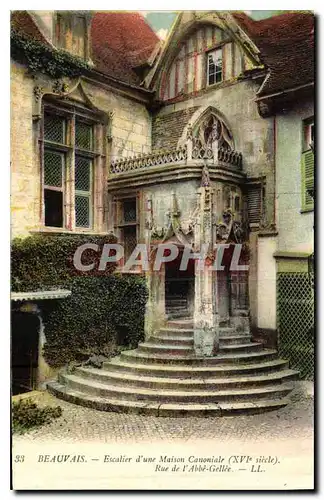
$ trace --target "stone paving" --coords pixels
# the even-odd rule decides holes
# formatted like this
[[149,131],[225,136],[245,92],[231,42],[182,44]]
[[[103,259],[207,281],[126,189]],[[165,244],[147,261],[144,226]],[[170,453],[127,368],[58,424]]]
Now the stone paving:
[[261,414],[230,417],[186,418],[160,418],[130,414],[103,412],[86,408],[62,401],[47,393],[36,393],[34,399],[40,404],[60,405],[63,410],[62,416],[50,424],[31,431],[23,435],[14,436],[14,442],[37,442],[58,441],[68,443],[80,442],[103,443],[141,443],[157,441],[162,442],[185,442],[201,439],[226,442],[230,441],[251,442],[273,440],[302,440],[311,444],[313,440],[313,384],[308,382],[298,382],[290,397],[292,402],[283,409]]

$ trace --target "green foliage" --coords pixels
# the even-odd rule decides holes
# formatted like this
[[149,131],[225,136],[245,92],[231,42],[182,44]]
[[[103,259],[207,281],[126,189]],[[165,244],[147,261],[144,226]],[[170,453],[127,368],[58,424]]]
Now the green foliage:
[[[34,235],[23,240],[15,239],[12,245],[12,260],[11,271],[13,291],[31,291],[61,288],[71,290],[71,296],[65,299],[42,301],[41,306],[45,328],[46,342],[44,348],[44,357],[50,366],[60,366],[75,361],[85,361],[89,356],[102,354],[108,357],[116,353],[116,344],[132,347],[136,347],[139,341],[144,339],[144,318],[147,293],[144,279],[137,276],[123,276],[111,273],[116,269],[114,264],[107,265],[106,271],[98,271],[96,266],[93,272],[81,272],[74,269],[73,258],[76,248],[85,243],[97,243],[100,249],[107,243],[116,243],[116,238],[112,235],[101,237],[82,235]],[[95,253],[90,250],[82,255],[82,263],[86,264],[95,261],[97,265],[102,251]]]
[[80,58],[73,55],[63,50],[59,50],[46,45],[39,41],[29,38],[12,28],[11,31],[11,57],[15,60],[28,66],[30,72],[35,73],[39,72],[44,73],[53,78],[69,77],[73,78],[81,75],[86,70],[90,69],[90,65]]
[[14,433],[23,433],[30,429],[50,423],[53,419],[58,418],[62,415],[62,410],[60,406],[54,407],[47,406],[40,408],[29,398],[27,399],[21,399],[17,402],[13,402],[12,407],[12,428]]

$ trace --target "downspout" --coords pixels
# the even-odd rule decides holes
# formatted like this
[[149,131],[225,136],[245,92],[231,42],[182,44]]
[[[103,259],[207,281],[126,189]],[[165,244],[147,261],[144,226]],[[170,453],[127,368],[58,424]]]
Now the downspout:
[[276,179],[276,157],[277,143],[277,139],[276,137],[277,131],[276,114],[274,114],[273,121],[273,130],[274,136],[273,140],[274,158],[273,162],[274,166],[274,228],[276,231],[277,227],[277,205],[276,200],[277,202],[276,194],[277,190]]

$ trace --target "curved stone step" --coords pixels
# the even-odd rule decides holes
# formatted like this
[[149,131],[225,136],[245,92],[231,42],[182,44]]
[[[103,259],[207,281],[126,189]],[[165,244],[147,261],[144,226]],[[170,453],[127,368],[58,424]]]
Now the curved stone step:
[[199,357],[188,354],[177,355],[141,352],[138,349],[134,350],[123,351],[120,355],[120,359],[142,363],[165,364],[165,363],[177,365],[187,365],[196,366],[198,365],[207,366],[228,363],[232,364],[239,363],[248,363],[258,361],[268,361],[276,357],[277,351],[273,349],[263,349],[260,351],[253,353],[222,354],[212,357]]
[[[176,336],[184,334],[188,336],[194,335],[194,328],[189,328],[186,324],[182,327],[171,326],[167,325],[167,326],[161,328],[157,333],[165,335]],[[228,337],[235,336],[233,337],[242,336],[246,336],[249,334],[245,332],[240,333],[233,327],[219,327],[220,336]]]
[[168,321],[166,326],[169,328],[175,328],[184,329],[193,328],[193,322],[192,318],[186,318],[188,319],[178,320],[170,320]]
[[159,331],[154,333],[157,334],[162,335],[166,337],[171,336],[181,337],[182,336],[192,336],[193,339],[193,333],[194,335],[193,329],[184,328],[180,329],[181,328],[175,329],[177,328],[162,327]]
[[152,353],[150,354],[158,353],[174,355],[195,355],[194,351],[193,344],[189,345],[171,345],[170,343],[166,344],[159,344],[149,343],[143,342],[145,343],[139,343],[137,349],[138,353]]
[[[176,330],[172,329],[166,329],[164,328],[152,334],[146,342],[151,341],[154,339],[158,340],[164,344],[168,343],[168,339],[172,343],[179,340],[181,342],[182,340],[187,341],[191,340],[194,341],[194,334],[193,330],[185,329],[181,330],[181,329]],[[251,341],[251,335],[246,333],[238,333],[234,331],[235,335],[228,335],[225,331],[225,335],[220,329],[220,337],[219,337],[223,344],[246,343]]]
[[220,378],[272,373],[281,370],[287,370],[289,365],[289,361],[280,359],[250,364],[221,364],[213,366],[173,365],[168,363],[164,365],[158,364],[146,364],[134,363],[130,360],[123,360],[117,357],[103,364],[103,369],[111,372],[113,371],[130,374],[144,375],[168,378],[171,377],[182,379],[198,378],[203,377],[206,381],[210,378]]
[[[190,355],[195,353],[193,343],[180,345],[181,344],[174,344],[168,343],[168,344],[148,342],[140,343],[139,344],[137,349],[140,353],[144,352],[151,353],[157,353],[175,355]],[[260,351],[263,347],[262,343],[254,343],[250,342],[245,344],[222,345],[220,342],[219,350],[220,356],[223,353],[254,352]]]
[[251,342],[251,335],[242,333],[244,334],[240,334],[228,336],[223,336],[225,335],[221,333],[219,338],[222,345],[226,345],[241,344],[241,343],[246,344],[250,342]]
[[94,380],[86,379],[70,373],[61,373],[59,376],[59,382],[74,390],[88,394],[107,398],[142,401],[154,401],[162,403],[203,403],[210,402],[214,403],[234,401],[253,401],[257,399],[278,399],[286,396],[293,388],[292,384],[286,383],[262,387],[258,387],[238,389],[237,388],[220,390],[212,390],[188,391],[176,389],[164,389],[163,392],[150,388],[131,387],[125,384],[121,386],[112,384],[104,383]]
[[257,352],[262,350],[263,348],[263,344],[258,342],[254,342],[227,344],[223,345],[222,339],[220,339],[220,343],[219,350],[220,353],[228,353],[249,352]]
[[207,390],[212,390],[216,391],[231,388],[248,388],[262,386],[273,385],[296,379],[298,372],[288,369],[270,373],[263,375],[257,375],[216,378],[211,377],[207,379],[203,377],[180,379],[172,376],[172,374],[168,377],[159,377],[152,375],[144,375],[140,373],[134,374],[87,367],[78,367],[73,373],[77,376],[87,379],[93,379],[105,384],[122,385],[144,388],[150,388],[162,391],[166,389],[179,389],[188,391]]
[[178,336],[174,337],[168,336],[164,336],[161,334],[154,334],[145,342],[148,343],[157,344],[161,345],[166,344],[166,345],[170,344],[174,346],[180,345],[187,346],[191,346],[193,349],[194,343],[193,335],[192,337],[184,336]]
[[103,411],[111,411],[123,413],[129,413],[144,414],[159,417],[187,417],[230,416],[238,414],[255,414],[278,409],[286,406],[289,402],[289,398],[284,398],[276,400],[261,400],[254,402],[237,402],[214,404],[179,404],[162,404],[154,402],[131,401],[120,399],[104,398],[92,395],[87,395],[78,391],[73,390],[55,381],[47,383],[48,391],[63,400],[76,404]]

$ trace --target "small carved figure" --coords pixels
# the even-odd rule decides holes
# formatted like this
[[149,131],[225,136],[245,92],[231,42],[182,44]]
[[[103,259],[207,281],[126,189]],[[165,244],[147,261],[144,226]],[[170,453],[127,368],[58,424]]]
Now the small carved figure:
[[187,130],[187,140],[192,140],[193,136],[192,126],[189,123]]
[[204,165],[203,169],[202,170],[201,186],[204,187],[209,187],[210,185],[210,178],[209,171],[207,165]]
[[43,94],[44,92],[44,91],[42,87],[40,86],[35,86],[33,91],[34,93],[35,99],[37,103]]

